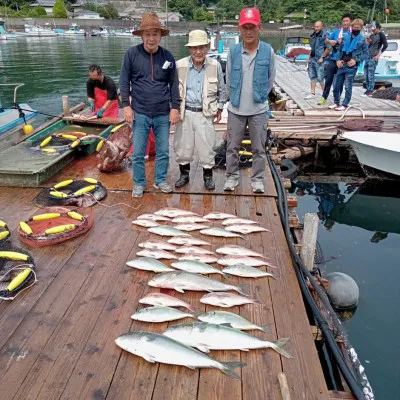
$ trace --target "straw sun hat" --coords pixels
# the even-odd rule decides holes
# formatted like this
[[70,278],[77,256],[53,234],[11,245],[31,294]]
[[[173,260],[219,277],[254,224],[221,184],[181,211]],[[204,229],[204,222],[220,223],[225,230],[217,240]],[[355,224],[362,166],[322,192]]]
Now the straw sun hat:
[[136,36],[141,36],[145,30],[157,29],[161,31],[161,36],[163,37],[168,35],[169,33],[169,29],[168,29],[164,26],[162,26],[160,21],[158,17],[155,13],[144,13],[141,20],[141,23],[138,29],[132,32],[132,34]]
[[189,33],[189,37],[188,42],[185,46],[189,47],[193,46],[197,46],[208,45],[210,42],[210,38],[209,40],[207,34],[205,31],[199,30],[194,30]]

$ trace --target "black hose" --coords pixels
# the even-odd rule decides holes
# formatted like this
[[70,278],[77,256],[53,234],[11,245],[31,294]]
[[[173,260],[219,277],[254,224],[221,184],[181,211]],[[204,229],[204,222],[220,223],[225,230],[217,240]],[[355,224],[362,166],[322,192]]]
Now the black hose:
[[[267,159],[277,188],[278,198],[278,208],[281,218],[281,220],[290,251],[302,292],[313,313],[314,317],[326,340],[326,342],[332,353],[345,380],[356,399],[361,400],[365,400],[365,396],[353,372],[349,367],[343,357],[342,353],[338,347],[332,332],[329,327],[328,323],[324,319],[307,286],[304,275],[308,278],[313,287],[331,314],[336,315],[329,303],[325,304],[327,299],[320,287],[315,282],[311,274],[298,255],[295,249],[287,218],[288,214],[288,208],[283,186],[269,152],[267,152]],[[341,332],[340,326],[336,328]]]
[[58,118],[62,119],[63,117],[58,116],[60,115],[55,115],[41,112],[37,110],[28,109],[24,109],[19,107],[13,106],[15,107],[11,107],[11,109],[15,109],[28,112],[35,112],[42,115],[48,116],[54,118]]

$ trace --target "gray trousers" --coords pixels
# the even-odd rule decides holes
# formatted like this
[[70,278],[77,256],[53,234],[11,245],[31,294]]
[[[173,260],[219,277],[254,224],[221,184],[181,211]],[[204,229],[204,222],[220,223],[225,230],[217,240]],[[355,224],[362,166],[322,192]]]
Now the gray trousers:
[[239,176],[239,152],[241,149],[241,143],[243,139],[246,126],[246,122],[248,122],[253,157],[251,182],[264,182],[266,163],[266,149],[265,151],[267,136],[268,118],[267,113],[263,113],[250,116],[241,116],[228,111],[228,129],[227,142],[226,165],[226,175],[227,179],[238,180]]

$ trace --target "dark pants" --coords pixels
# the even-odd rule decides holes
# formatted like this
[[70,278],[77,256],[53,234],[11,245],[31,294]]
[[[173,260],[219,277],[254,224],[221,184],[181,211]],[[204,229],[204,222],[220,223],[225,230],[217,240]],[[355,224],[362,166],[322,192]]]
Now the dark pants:
[[325,74],[325,86],[322,97],[326,100],[329,96],[333,81],[338,68],[337,69],[336,61],[330,60],[328,64],[326,65]]
[[357,66],[349,67],[345,64],[342,68],[338,69],[336,76],[336,81],[334,87],[334,102],[338,105],[340,105],[340,99],[341,93],[343,89],[343,85],[345,88],[345,97],[343,101],[343,106],[348,106],[350,102],[352,95],[352,91],[354,80],[357,70]]

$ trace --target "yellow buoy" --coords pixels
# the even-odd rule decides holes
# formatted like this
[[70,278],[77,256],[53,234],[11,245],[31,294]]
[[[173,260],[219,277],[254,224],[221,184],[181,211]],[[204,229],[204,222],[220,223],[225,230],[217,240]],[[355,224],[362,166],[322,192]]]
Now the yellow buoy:
[[53,192],[49,192],[49,196],[50,195],[57,198],[67,198],[68,196],[68,195],[62,192],[61,192],[51,191]]
[[23,133],[26,135],[31,134],[33,131],[33,129],[32,125],[29,125],[27,124],[23,126]]
[[6,223],[4,221],[0,220],[0,227],[5,227],[6,225]]
[[56,153],[56,149],[50,148],[42,148],[42,151],[48,153]]
[[69,216],[74,219],[82,221],[85,218],[82,215],[76,212],[72,211],[71,211],[67,213],[68,215]]
[[81,189],[75,192],[74,193],[75,196],[79,196],[83,194],[87,193],[96,189],[96,186],[94,185],[90,185],[92,186],[88,186]]
[[122,124],[118,125],[113,128],[112,127],[111,133],[113,133],[123,126],[125,124]]
[[62,187],[64,187],[69,185],[74,181],[71,179],[67,180],[57,183],[59,184],[54,185],[54,189],[58,189]]
[[22,284],[29,276],[32,272],[33,272],[31,268],[26,268],[18,274],[15,277],[10,283],[7,287],[8,292],[9,291],[13,291],[14,290]]
[[31,220],[38,221],[60,217],[61,214],[59,213],[45,213],[47,214],[42,214],[33,216]]
[[61,225],[50,228],[46,230],[45,229],[45,234],[47,235],[60,233],[65,232],[65,231],[74,229],[77,226],[74,224],[67,224],[65,225]]
[[33,232],[31,228],[26,222],[22,221],[20,223],[20,227],[22,231],[28,235],[32,234]]
[[7,229],[6,231],[4,231],[0,232],[0,240],[2,240],[8,237],[10,233]]
[[101,140],[97,145],[96,150],[97,152],[100,151],[104,144],[104,140]]
[[57,136],[67,139],[72,140],[74,141],[78,139],[78,137],[73,135],[65,134],[57,134]]
[[70,144],[70,148],[72,149],[76,147],[80,144],[80,139],[75,140],[74,142]]
[[40,143],[40,147],[44,147],[52,140],[52,136],[49,136]]
[[28,261],[29,257],[28,255],[16,252],[8,251],[0,251],[0,258],[4,258],[17,261]]
[[96,179],[92,178],[84,178],[84,181],[88,182],[86,183],[94,184],[94,185],[98,183],[98,181]]
[[242,144],[245,145],[250,145],[251,144],[251,140],[242,140]]
[[252,154],[251,152],[245,151],[239,151],[239,156],[251,156]]

